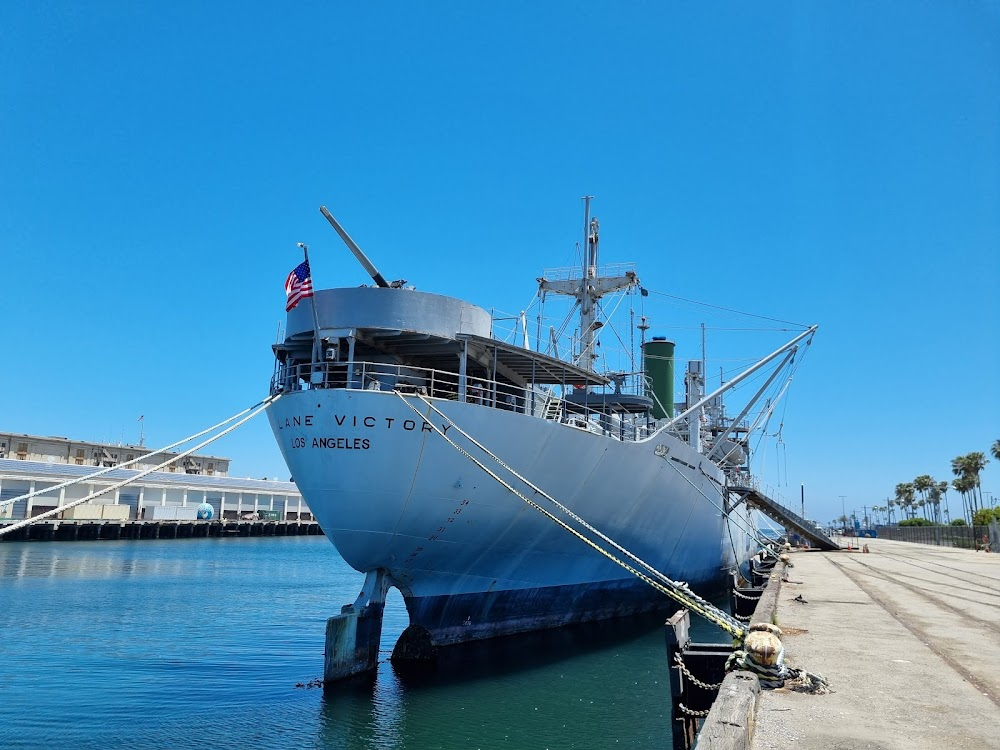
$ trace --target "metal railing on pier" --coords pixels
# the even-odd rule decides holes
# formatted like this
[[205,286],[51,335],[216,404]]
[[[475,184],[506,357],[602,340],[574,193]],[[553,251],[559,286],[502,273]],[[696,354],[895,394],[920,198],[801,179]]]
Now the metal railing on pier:
[[995,552],[1000,550],[1000,543],[995,530],[991,537],[991,527],[987,526],[948,526],[876,526],[877,537],[884,539],[974,550],[988,549]]

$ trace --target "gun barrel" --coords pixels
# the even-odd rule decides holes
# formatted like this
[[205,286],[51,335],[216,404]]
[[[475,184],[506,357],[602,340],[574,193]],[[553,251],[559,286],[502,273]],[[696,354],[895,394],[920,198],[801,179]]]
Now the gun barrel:
[[320,211],[339,235],[377,285],[386,288],[390,286],[389,284],[359,247],[325,206],[321,206]]

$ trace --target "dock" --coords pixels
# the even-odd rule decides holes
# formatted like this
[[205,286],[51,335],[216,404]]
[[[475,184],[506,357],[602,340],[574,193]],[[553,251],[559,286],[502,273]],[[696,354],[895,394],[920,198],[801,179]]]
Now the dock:
[[776,619],[783,632],[786,664],[822,674],[828,679],[832,692],[821,696],[785,689],[760,691],[749,733],[752,750],[821,749],[1000,748],[1000,555],[943,547],[873,539],[864,541],[870,552],[795,552],[777,595]]
[[70,541],[176,539],[220,537],[237,537],[324,535],[321,527],[315,521],[249,521],[223,520],[180,521],[176,520],[115,522],[111,521],[65,520],[41,521],[0,536],[0,542],[31,541]]

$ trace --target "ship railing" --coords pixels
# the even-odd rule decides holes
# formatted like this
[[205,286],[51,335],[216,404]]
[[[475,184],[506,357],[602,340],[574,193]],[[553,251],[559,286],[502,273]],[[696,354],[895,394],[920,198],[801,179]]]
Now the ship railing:
[[[437,399],[456,401],[461,400],[460,377],[459,373],[386,362],[357,361],[353,363],[334,362],[290,364],[280,365],[271,380],[270,391],[272,395],[307,390],[330,389],[361,390],[390,393],[395,391]],[[533,386],[521,387],[500,381],[469,377],[464,397],[465,402],[480,406],[519,413],[624,441],[644,440],[656,431],[656,423],[642,415],[611,415],[584,405],[566,401],[559,386]]]
[[814,524],[793,509],[792,502],[773,486],[762,481],[757,477],[744,470],[734,469],[727,471],[728,483],[732,486],[737,486],[749,488],[766,498],[773,504],[780,507],[785,514],[809,528]]
[[[580,264],[576,266],[543,269],[542,276],[546,281],[557,281],[579,279],[583,277],[583,268]],[[631,272],[635,272],[635,263],[616,263],[614,264],[603,264],[598,267],[597,275],[607,277],[623,276]]]

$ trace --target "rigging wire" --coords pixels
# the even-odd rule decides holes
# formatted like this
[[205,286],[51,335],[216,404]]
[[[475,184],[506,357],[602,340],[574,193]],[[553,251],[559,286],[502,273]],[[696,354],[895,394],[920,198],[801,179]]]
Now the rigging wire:
[[626,295],[619,295],[619,299],[614,308],[609,315],[604,313],[604,306],[598,301],[597,306],[598,310],[604,315],[606,325],[609,327],[622,347],[626,352],[633,370],[637,369],[634,357],[634,348],[627,348],[621,337],[618,333],[612,321],[612,317],[617,311],[619,307],[624,300]]
[[[125,462],[109,467],[105,467],[95,472],[48,487],[40,489],[0,502],[0,507],[23,500],[27,500],[44,493],[48,494],[54,491],[99,477],[116,470],[125,469],[143,460],[148,456],[167,452],[180,445],[187,443],[219,428],[257,408],[271,402],[268,400],[264,400],[214,425],[188,437]],[[175,461],[182,456],[170,460]],[[67,506],[60,506],[61,509]]]
[[259,402],[248,415],[231,425],[221,432],[156,466],[141,471],[135,476],[111,485],[65,505],[55,507],[36,516],[0,528],[0,536],[40,521],[83,503],[101,496],[139,480],[150,474],[194,453],[231,432],[259,414],[269,405],[281,397],[280,393]]
[[651,294],[681,301],[687,303],[724,311],[737,314],[783,324],[796,326],[802,329],[808,329],[809,326],[795,322],[779,319],[720,306],[688,299],[662,292],[647,290]]

